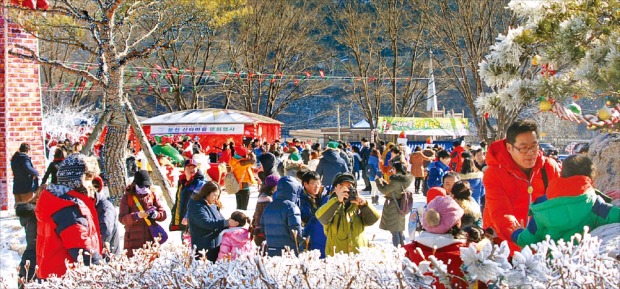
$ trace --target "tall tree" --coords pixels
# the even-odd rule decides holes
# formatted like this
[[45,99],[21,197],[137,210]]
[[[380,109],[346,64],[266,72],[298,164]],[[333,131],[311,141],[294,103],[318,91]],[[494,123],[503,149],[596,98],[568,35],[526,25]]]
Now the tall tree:
[[424,34],[426,22],[420,11],[416,9],[414,1],[406,0],[389,0],[373,2],[381,26],[385,33],[383,41],[387,42],[389,54],[384,65],[387,67],[386,71],[390,80],[391,90],[390,96],[393,116],[412,116],[418,105],[428,98],[426,91],[428,84],[428,56],[427,52],[428,48]]
[[225,106],[236,108],[274,118],[295,101],[307,96],[318,94],[329,85],[324,81],[317,81],[320,63],[327,58],[321,54],[318,43],[318,35],[315,31],[319,20],[318,13],[322,1],[256,0],[248,0],[245,5],[249,12],[245,17],[240,17],[229,25],[226,30],[228,41],[226,59],[228,63],[227,74],[222,77],[226,99]]
[[373,130],[375,128],[376,122],[381,113],[381,107],[389,90],[388,84],[382,80],[387,73],[383,58],[382,51],[387,48],[385,42],[378,41],[378,35],[383,35],[384,31],[376,22],[376,14],[370,2],[354,1],[340,1],[329,6],[328,20],[335,26],[333,34],[336,41],[344,47],[345,54],[336,55],[339,62],[341,62],[348,75],[352,78],[352,97],[359,107]]
[[389,106],[392,116],[412,116],[417,107],[427,98],[426,91],[428,86],[427,45],[423,38],[425,24],[420,12],[416,10],[413,1],[403,0],[373,1],[351,1],[336,2],[328,7],[330,11],[328,21],[335,26],[333,34],[336,41],[343,47],[344,55],[338,55],[339,60],[349,76],[354,79],[351,86],[353,99],[359,106],[366,120],[374,127],[384,106]]
[[[176,39],[169,49],[157,51],[148,58],[137,63],[138,68],[133,69],[132,77],[134,94],[142,96],[154,96],[157,103],[162,105],[169,112],[199,108],[201,103],[206,103],[207,98],[220,92],[221,80],[217,72],[218,68],[222,66],[224,62],[225,42],[222,34],[219,30],[221,23],[205,15],[202,21],[193,22],[181,33],[177,35],[168,35],[171,39]],[[133,103],[145,103],[147,98],[134,98]]]
[[478,73],[478,65],[484,58],[498,33],[506,29],[512,20],[510,12],[505,9],[508,0],[489,1],[471,0],[456,1],[452,0],[418,0],[418,8],[423,10],[428,24],[428,37],[430,44],[434,49],[437,64],[442,73],[444,79],[447,79],[464,100],[473,118],[480,139],[488,139],[487,130],[487,120],[479,113],[475,103],[477,97],[487,89]]
[[[96,67],[75,67],[58,59],[49,59],[26,47],[15,44],[8,53],[82,77],[102,89],[103,95],[104,113],[84,148],[84,152],[88,152],[106,125],[107,129],[104,146],[105,164],[111,196],[118,203],[126,185],[125,158],[129,124],[131,121],[135,134],[143,137],[139,139],[153,168],[159,168],[128,101],[128,95],[124,93],[124,73],[128,64],[138,59],[146,57],[159,49],[167,47],[177,39],[167,36],[181,31],[193,21],[200,21],[198,12],[207,9],[218,10],[220,1],[176,1],[170,0],[152,1],[118,0],[77,1],[64,0],[54,1],[48,11],[34,11],[23,8],[12,8],[16,12],[12,16],[24,29],[42,41],[61,43],[75,48],[86,58],[93,57]],[[156,178],[162,186],[167,189],[161,169],[155,170]],[[223,1],[225,8],[229,8],[230,1]],[[171,204],[169,192],[163,194]]]

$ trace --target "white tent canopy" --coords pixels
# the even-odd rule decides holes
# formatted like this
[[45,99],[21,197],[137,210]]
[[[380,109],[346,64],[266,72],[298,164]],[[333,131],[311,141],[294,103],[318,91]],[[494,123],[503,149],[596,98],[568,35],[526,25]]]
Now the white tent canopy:
[[201,109],[187,110],[169,113],[150,118],[142,122],[143,125],[156,125],[191,124],[242,124],[259,123],[282,124],[282,122],[272,119],[268,117],[248,112],[235,110],[211,108]]

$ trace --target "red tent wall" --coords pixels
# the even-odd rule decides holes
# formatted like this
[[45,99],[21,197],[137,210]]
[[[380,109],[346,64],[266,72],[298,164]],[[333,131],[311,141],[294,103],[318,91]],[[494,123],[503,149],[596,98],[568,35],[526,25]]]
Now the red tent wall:
[[[244,143],[244,137],[247,144],[254,138],[258,138],[262,141],[272,142],[277,139],[280,139],[281,133],[281,124],[244,124],[244,135],[210,134],[194,134],[174,135],[179,137],[183,136],[183,137],[187,136],[194,140],[198,139],[206,154],[214,152],[217,153],[221,152],[221,148],[224,143],[228,143],[232,140],[236,145]],[[143,129],[146,135],[150,136],[151,127],[148,125],[144,125]]]

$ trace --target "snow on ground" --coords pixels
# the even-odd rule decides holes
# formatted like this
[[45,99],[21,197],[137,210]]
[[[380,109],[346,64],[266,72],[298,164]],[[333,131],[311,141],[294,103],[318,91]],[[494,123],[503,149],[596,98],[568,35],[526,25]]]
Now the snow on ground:
[[[24,250],[26,245],[25,234],[13,209],[6,211],[0,211],[0,288],[17,288],[17,269],[21,259],[21,254]],[[366,233],[369,240],[374,243],[386,243],[391,244],[391,234],[387,231],[379,229],[380,220],[372,226],[366,229]],[[229,217],[236,209],[236,202],[235,195],[228,194],[223,192],[221,196],[221,200],[223,204],[222,212],[225,217]],[[251,218],[253,216],[258,195],[258,190],[254,187],[251,194],[248,210],[244,212]],[[169,237],[168,242],[181,243],[181,232],[177,231],[173,232],[169,232]],[[167,229],[170,221],[170,208],[166,208],[169,217],[160,224]],[[415,203],[425,203],[425,198],[421,195],[415,195]],[[382,196],[380,200],[380,205],[376,206],[377,210],[382,211],[384,200]],[[120,245],[123,245],[122,237],[124,234],[124,226],[119,226],[121,236]],[[363,194],[367,201],[370,202],[370,195]],[[359,188],[358,189],[363,189],[363,181]],[[409,233],[405,232],[408,240]],[[2,285],[8,286],[10,287],[2,287]]]
[[8,211],[0,211],[0,283],[10,287],[5,288],[17,288],[17,269],[21,259],[21,255],[25,248],[26,247],[25,234],[24,230],[15,214],[14,210]]

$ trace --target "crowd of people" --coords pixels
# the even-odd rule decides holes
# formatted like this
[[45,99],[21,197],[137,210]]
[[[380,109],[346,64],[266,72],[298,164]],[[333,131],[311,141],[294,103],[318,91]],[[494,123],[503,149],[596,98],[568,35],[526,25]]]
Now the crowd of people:
[[[200,148],[185,156],[183,171],[178,180],[168,231],[182,231],[182,241],[195,247],[195,257],[210,260],[233,259],[256,253],[278,256],[288,251],[297,254],[305,250],[319,250],[322,258],[339,253],[354,253],[370,244],[364,229],[379,222],[379,228],[391,232],[393,246],[404,246],[407,257],[418,263],[432,254],[447,264],[454,286],[463,286],[459,248],[475,243],[508,241],[512,252],[537,242],[550,235],[552,239],[568,239],[588,225],[591,229],[604,224],[620,222],[620,209],[611,205],[609,199],[591,185],[596,170],[590,159],[584,154],[567,157],[562,166],[539,150],[538,129],[534,121],[520,120],[510,125],[505,139],[473,146],[456,141],[449,151],[439,146],[415,147],[411,151],[407,146],[385,142],[372,143],[363,138],[359,147],[339,141],[329,141],[324,148],[320,143],[306,143],[295,140],[289,143],[253,141],[248,147],[229,143],[222,146],[219,161],[227,164],[235,182],[228,192],[236,195],[236,210],[228,218],[221,213],[220,195],[223,188],[200,169],[200,162],[192,156],[200,153]],[[22,144],[11,162],[15,177],[16,212],[25,228],[28,242],[22,265],[28,260],[39,267],[36,277],[45,279],[52,274],[63,275],[66,269],[63,262],[81,260],[86,264],[102,262],[112,254],[118,254],[118,222],[125,226],[124,247],[129,257],[146,243],[156,241],[167,233],[152,230],[168,217],[163,203],[153,191],[148,171],[136,169],[121,201],[118,216],[108,199],[97,195],[103,186],[96,159],[79,154],[75,145],[69,155],[61,148],[56,149],[47,173],[39,187],[37,174],[28,158],[29,144]],[[401,211],[401,204],[406,191],[424,195],[427,203],[420,215],[421,233],[407,241],[404,234],[408,218]],[[246,215],[253,186],[258,186],[259,194],[252,217]],[[34,278],[33,265],[30,272],[20,271],[20,276]],[[376,207],[382,198],[383,205],[381,214]]]

